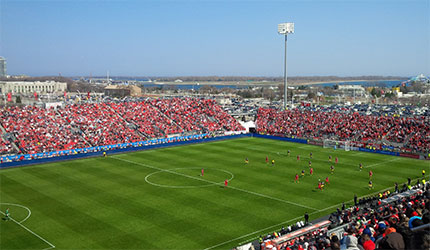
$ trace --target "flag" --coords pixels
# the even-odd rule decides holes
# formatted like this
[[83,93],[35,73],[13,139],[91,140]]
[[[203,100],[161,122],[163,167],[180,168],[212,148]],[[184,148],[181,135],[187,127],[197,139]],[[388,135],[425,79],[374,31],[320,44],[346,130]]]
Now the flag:
[[10,91],[7,95],[7,101],[10,102],[12,101],[12,94]]

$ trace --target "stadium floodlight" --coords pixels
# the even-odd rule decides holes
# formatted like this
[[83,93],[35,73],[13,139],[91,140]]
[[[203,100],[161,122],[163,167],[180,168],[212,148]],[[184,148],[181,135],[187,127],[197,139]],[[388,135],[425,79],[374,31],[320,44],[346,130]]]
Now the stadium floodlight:
[[278,33],[285,36],[285,46],[284,65],[284,109],[288,108],[287,107],[287,35],[289,34],[293,34],[294,32],[294,23],[288,22],[289,23],[284,23],[278,24]]
[[282,24],[278,24],[278,33],[284,35],[291,34],[289,33],[294,33],[294,23],[280,23]]

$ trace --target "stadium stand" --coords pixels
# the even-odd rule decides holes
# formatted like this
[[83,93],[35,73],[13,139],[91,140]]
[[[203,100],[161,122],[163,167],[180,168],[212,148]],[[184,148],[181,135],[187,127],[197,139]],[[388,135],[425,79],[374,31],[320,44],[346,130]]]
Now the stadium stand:
[[217,130],[235,131],[244,130],[244,128],[233,118],[218,106],[214,100],[207,99],[185,98],[174,98],[170,99],[162,99],[152,100],[151,104],[159,109],[164,114],[173,120],[185,131],[219,131]]
[[120,118],[120,117],[107,103],[97,103],[93,104],[70,105],[60,109],[58,111],[71,125],[81,130],[85,136],[85,140],[89,141],[93,145],[110,145],[125,142],[132,142],[144,140],[144,137],[136,133],[133,129],[128,126],[127,122]]
[[72,132],[72,126],[63,119],[52,109],[45,109],[32,106],[26,106],[24,107],[6,107],[0,114],[1,124],[7,132],[13,134],[16,139],[14,142],[19,148],[21,152],[30,154],[40,152],[47,152],[60,150],[79,147],[84,147],[88,145],[82,140],[78,134]]
[[57,109],[46,109],[34,106],[14,107],[5,107],[0,114],[0,123],[4,128],[6,132],[12,134],[16,140],[12,141],[5,140],[4,136],[0,141],[1,155],[11,153],[11,142],[16,143],[22,153],[30,154],[50,152],[69,149],[119,144],[124,143],[144,141],[151,138],[163,138],[173,134],[213,132],[218,131],[243,131],[244,129],[235,119],[228,114],[213,100],[198,98],[173,98],[169,99],[163,99],[145,100],[140,102],[100,103],[90,103],[66,105]]
[[125,103],[116,104],[111,102],[110,106],[129,123],[133,123],[138,127],[137,130],[149,138],[161,137],[165,136],[169,134],[174,134],[181,133],[184,131],[171,120],[163,114],[156,108],[146,102],[127,102]]
[[339,209],[330,216],[329,221],[323,220],[311,225],[306,225],[301,221],[264,237],[260,236],[259,249],[296,250],[350,249],[363,249],[367,250],[382,249],[430,249],[430,186],[428,182],[426,184],[413,186],[401,193],[391,193],[387,191],[376,196],[364,198],[356,205],[343,210]]
[[425,152],[429,152],[430,148],[430,121],[424,117],[411,117],[403,118],[391,116],[379,116],[363,115],[356,112],[316,111],[298,108],[290,110],[281,111],[273,109],[268,109],[260,108],[257,115],[256,125],[258,133],[319,140],[326,138],[338,140],[350,140],[354,146],[363,147],[370,144],[380,150],[383,145],[389,145],[404,151]]
[[11,143],[7,140],[3,139],[3,137],[4,135],[0,133],[0,155],[4,155],[13,153],[13,149]]

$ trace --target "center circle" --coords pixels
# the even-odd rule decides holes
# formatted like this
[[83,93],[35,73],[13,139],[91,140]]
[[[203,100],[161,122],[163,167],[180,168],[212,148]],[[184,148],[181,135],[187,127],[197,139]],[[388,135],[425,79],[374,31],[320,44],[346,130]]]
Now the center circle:
[[[145,177],[145,181],[149,184],[160,187],[167,188],[197,188],[206,187],[224,184],[224,180],[220,182],[207,183],[208,182],[213,182],[200,177],[196,177],[180,173],[174,172],[174,170],[183,170],[202,169],[197,167],[192,167],[194,168],[176,168],[157,171],[149,174]],[[192,179],[196,180],[200,180],[204,182],[208,184],[196,185],[168,185],[156,183],[149,180],[151,176],[153,176],[157,174],[164,173],[170,173],[174,175],[178,175],[183,177]],[[234,177],[233,173],[230,172],[226,170],[214,168],[209,168],[211,169],[205,169],[205,173],[206,175],[211,171],[223,172],[229,175],[228,181],[231,181]]]

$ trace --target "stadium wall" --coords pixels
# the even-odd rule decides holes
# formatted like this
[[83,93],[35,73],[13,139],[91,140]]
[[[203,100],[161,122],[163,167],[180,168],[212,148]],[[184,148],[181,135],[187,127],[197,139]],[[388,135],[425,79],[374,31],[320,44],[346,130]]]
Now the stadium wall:
[[[146,150],[190,144],[231,139],[252,136],[252,134],[245,134],[229,135],[213,137],[209,137],[209,134],[202,134],[198,135],[183,136],[161,139],[156,139],[147,141],[103,146],[85,148],[59,151],[47,153],[18,155],[9,158],[11,161],[3,161],[0,165],[0,169],[5,168],[39,164],[79,159],[93,157],[99,157],[103,156],[103,152],[107,152],[109,154],[115,154]],[[4,159],[7,157],[0,157]],[[44,158],[38,158],[40,157],[46,157]]]

